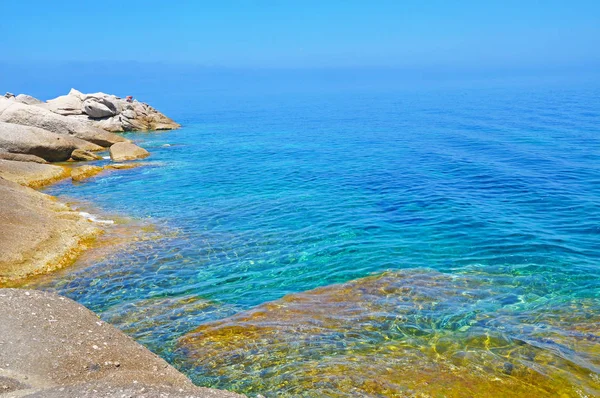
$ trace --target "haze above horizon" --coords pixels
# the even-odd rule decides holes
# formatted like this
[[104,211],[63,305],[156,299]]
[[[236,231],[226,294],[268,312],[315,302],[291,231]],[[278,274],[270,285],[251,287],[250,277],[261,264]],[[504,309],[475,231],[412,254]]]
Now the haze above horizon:
[[45,63],[90,61],[118,62],[129,61],[186,64],[235,68],[349,68],[375,67],[394,68],[460,68],[473,70],[496,69],[594,68],[600,64],[600,3],[593,1],[476,1],[448,2],[437,0],[425,3],[414,1],[301,1],[287,2],[271,0],[247,1],[122,1],[107,0],[102,3],[74,1],[49,2],[35,0],[27,2],[7,2],[2,5],[3,15],[0,25],[9,39],[0,42],[4,63]]

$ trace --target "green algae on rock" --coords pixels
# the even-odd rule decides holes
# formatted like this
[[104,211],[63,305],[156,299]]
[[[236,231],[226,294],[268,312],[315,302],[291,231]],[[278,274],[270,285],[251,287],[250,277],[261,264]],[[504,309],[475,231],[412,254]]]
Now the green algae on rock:
[[454,276],[432,271],[397,271],[291,295],[229,318],[204,325],[180,339],[177,365],[192,369],[193,379],[201,385],[230,386],[239,392],[300,396],[304,395],[341,397],[364,396],[438,396],[455,397],[592,396],[600,393],[600,380],[597,376],[600,369],[600,336],[595,329],[600,317],[589,300],[556,303],[553,313],[549,313],[520,287],[505,288],[473,276]]

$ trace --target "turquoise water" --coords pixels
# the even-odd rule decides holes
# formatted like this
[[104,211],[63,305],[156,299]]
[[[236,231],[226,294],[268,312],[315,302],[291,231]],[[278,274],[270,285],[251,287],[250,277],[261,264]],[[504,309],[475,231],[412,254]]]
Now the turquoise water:
[[[126,135],[151,151],[150,166],[105,174],[82,184],[60,183],[46,191],[63,198],[89,202],[108,213],[129,216],[156,227],[152,232],[142,232],[125,249],[94,257],[35,285],[70,296],[98,313],[179,367],[199,384],[273,396],[361,395],[408,396],[441,388],[460,386],[466,397],[501,390],[507,396],[534,385],[538,394],[577,396],[600,394],[600,147],[600,88],[574,86],[382,91],[368,90],[326,93],[182,96],[179,102],[153,104],[183,124],[181,131]],[[309,376],[307,371],[324,363],[336,363]],[[425,384],[425,374],[445,374],[448,379],[434,377]],[[383,350],[390,341],[397,343],[396,349]],[[502,385],[487,384],[496,377]]]

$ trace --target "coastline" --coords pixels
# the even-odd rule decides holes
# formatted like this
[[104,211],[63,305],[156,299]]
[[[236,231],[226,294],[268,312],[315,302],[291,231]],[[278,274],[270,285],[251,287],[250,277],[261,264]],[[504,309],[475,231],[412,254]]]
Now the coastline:
[[[38,138],[53,134],[32,125],[31,118],[25,118],[26,134],[35,135],[29,142],[10,134],[12,129],[24,127],[13,119],[6,123],[6,109],[37,113],[32,105],[15,101],[13,97],[0,97],[0,223],[3,233],[0,237],[0,302],[4,310],[0,315],[0,347],[10,350],[0,350],[0,395],[12,397],[34,396],[114,396],[243,397],[238,394],[195,386],[188,378],[144,347],[115,328],[99,320],[97,315],[71,300],[54,294],[30,290],[6,288],[21,285],[33,277],[45,275],[72,265],[80,255],[88,250],[106,230],[106,220],[96,219],[88,213],[77,211],[57,198],[36,190],[69,178],[75,183],[105,172],[143,166],[147,163],[121,163],[148,157],[148,152],[110,131],[162,130],[179,128],[178,124],[145,104],[134,104],[144,112],[124,121],[114,118],[132,109],[121,109],[118,114],[105,115],[103,120],[86,120],[73,109],[64,107],[65,97],[68,103],[79,100],[80,107],[87,101],[92,102],[102,111],[114,96],[95,94],[88,98],[74,89],[66,96],[36,104],[53,109],[54,115],[42,112],[41,125],[52,129],[54,125],[44,125],[49,117],[60,126],[61,136],[51,137],[52,142],[39,143]],[[102,167],[86,164],[86,160],[99,160],[103,158],[93,153],[102,150],[110,150],[111,163]],[[78,121],[73,128],[70,116],[75,116]],[[31,97],[25,96],[26,101],[32,103]],[[123,105],[116,101],[115,109]]]

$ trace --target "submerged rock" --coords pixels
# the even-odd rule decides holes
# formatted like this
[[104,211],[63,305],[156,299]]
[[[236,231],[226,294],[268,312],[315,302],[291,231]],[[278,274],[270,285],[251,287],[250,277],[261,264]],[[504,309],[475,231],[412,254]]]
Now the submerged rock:
[[140,167],[147,166],[151,163],[145,163],[137,162],[135,163],[116,163],[110,164],[105,166],[105,169],[120,170],[130,169]]
[[12,289],[0,289],[0,332],[2,347],[0,351],[0,380],[20,396],[37,397],[151,397],[242,398],[239,394],[194,386],[189,379],[166,362],[112,326],[99,320],[98,316],[81,305],[69,299],[50,293],[32,290]]
[[75,168],[71,170],[71,177],[73,181],[81,181],[96,175],[103,171],[103,167],[88,165]]
[[[429,270],[406,270],[390,272],[290,295],[224,319],[202,325],[182,338],[176,356],[178,365],[194,370],[199,378],[216,386],[236,383],[241,391],[262,391],[276,395],[283,385],[288,396],[443,396],[468,397],[511,396],[599,396],[600,381],[592,375],[600,364],[598,344],[587,339],[576,340],[575,330],[597,330],[600,315],[593,311],[594,299],[576,306],[564,302],[548,311],[535,303],[530,309],[521,308],[517,314],[513,305],[503,305],[496,299],[517,288],[512,280],[506,285],[490,282],[490,276],[451,275]],[[552,327],[535,330],[534,325],[547,321]],[[560,312],[565,314],[565,322],[560,322]]]
[[142,148],[134,144],[130,143],[118,143],[111,146],[109,150],[110,152],[110,156],[113,161],[122,161],[139,159],[144,158],[149,156],[149,152]]

